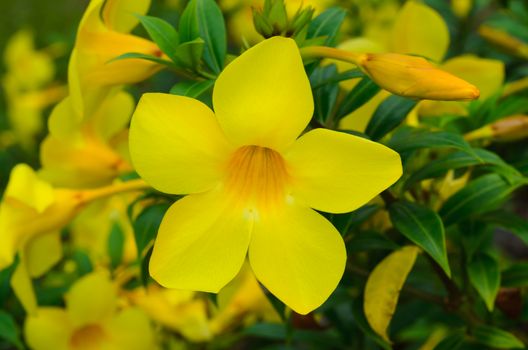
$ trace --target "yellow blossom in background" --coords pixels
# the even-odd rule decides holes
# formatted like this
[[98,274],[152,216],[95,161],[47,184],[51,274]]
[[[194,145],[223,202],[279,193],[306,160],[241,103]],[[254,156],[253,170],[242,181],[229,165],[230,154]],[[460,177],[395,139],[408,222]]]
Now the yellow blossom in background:
[[92,113],[86,117],[82,124],[75,123],[73,107],[71,97],[65,99],[55,107],[49,119],[50,133],[41,144],[40,155],[42,164],[41,175],[54,184],[67,187],[84,188],[104,185],[112,182],[116,177],[132,170],[128,161],[128,124],[135,104],[133,99],[128,93],[121,91],[106,96]]
[[25,322],[24,333],[29,346],[34,350],[66,350],[125,349],[136,350],[156,349],[153,331],[148,318],[140,309],[133,307],[118,308],[118,298],[117,289],[110,279],[106,271],[96,271],[81,278],[70,288],[65,298],[67,308],[51,307],[40,307],[35,315],[28,317]]
[[0,206],[0,238],[2,242],[0,246],[0,270],[15,262],[16,253],[20,253],[17,267],[11,279],[11,283],[16,294],[28,312],[34,311],[36,307],[36,301],[31,283],[30,278],[40,276],[61,259],[62,255],[62,247],[60,237],[60,229],[67,224],[81,208],[82,204],[81,197],[75,192],[67,190],[55,189],[48,183],[40,180],[31,168],[24,164],[19,164],[13,169],[7,188]]
[[200,296],[196,293],[191,291],[171,290],[153,284],[146,288],[138,288],[126,294],[134,305],[143,310],[151,318],[162,325],[170,329],[179,333],[187,339],[194,342],[201,342],[210,340],[212,336],[208,319],[207,301],[204,299],[205,295]]
[[79,121],[92,114],[106,94],[111,93],[113,87],[118,85],[136,83],[149,77],[162,68],[157,64],[149,61],[138,59],[130,59],[109,62],[115,58],[126,53],[133,52],[157,56],[161,56],[161,51],[153,42],[128,33],[140,23],[135,14],[143,15],[147,12],[150,5],[150,0],[139,0],[131,2],[126,0],[91,0],[79,25],[75,46],[70,59],[69,68],[69,85],[73,108]]
[[210,322],[210,327],[213,334],[220,334],[240,326],[241,323],[246,326],[261,320],[268,322],[277,323],[281,322],[281,318],[269,301],[255,277],[248,263],[244,263],[238,275],[227,285],[219,293],[217,299],[218,308],[216,309]]
[[313,130],[296,139],[306,127],[313,113],[313,97],[297,46],[293,40],[275,36],[251,48],[227,66],[217,79],[213,93],[214,112],[197,100],[166,94],[144,94],[133,116],[130,133],[130,147],[133,164],[140,175],[155,188],[163,192],[188,195],[171,206],[161,224],[150,263],[150,273],[161,285],[170,288],[217,292],[239,272],[248,252],[251,267],[259,281],[272,293],[298,313],[306,314],[322,304],[335,288],[343,273],[346,257],[343,240],[335,228],[322,216],[311,209],[337,213],[352,211],[367,202],[398,179],[402,171],[399,155],[382,145],[356,136],[323,129]]
[[55,69],[52,56],[44,51],[35,50],[32,33],[26,30],[21,30],[13,35],[7,43],[5,50],[4,57],[6,68],[6,74],[2,79],[2,85],[7,101],[8,108],[7,115],[16,140],[25,148],[29,150],[35,146],[36,138],[43,128],[44,123],[42,114],[44,109],[62,98],[66,92],[64,86],[52,85],[55,74]]

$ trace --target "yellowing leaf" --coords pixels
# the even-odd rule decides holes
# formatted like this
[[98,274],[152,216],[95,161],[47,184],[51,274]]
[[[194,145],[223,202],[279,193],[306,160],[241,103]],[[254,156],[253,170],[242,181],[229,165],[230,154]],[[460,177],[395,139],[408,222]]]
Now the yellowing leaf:
[[390,322],[395,310],[399,296],[400,291],[406,279],[414,264],[419,248],[415,246],[406,246],[392,253],[384,259],[374,268],[367,281],[364,296],[364,312],[368,322],[373,330],[385,340],[389,342],[387,331]]

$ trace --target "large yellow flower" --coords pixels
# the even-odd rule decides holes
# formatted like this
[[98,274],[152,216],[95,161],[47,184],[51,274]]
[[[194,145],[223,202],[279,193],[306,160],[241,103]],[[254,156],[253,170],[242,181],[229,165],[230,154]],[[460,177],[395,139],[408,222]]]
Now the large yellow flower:
[[117,304],[117,289],[110,279],[105,271],[97,271],[83,277],[74,284],[66,296],[66,309],[55,307],[40,307],[36,315],[30,316],[26,319],[24,331],[26,339],[31,349],[38,350],[80,350],[121,349],[136,350],[155,349],[153,333],[149,320],[145,314],[137,308],[131,307],[118,310]]
[[163,94],[144,94],[133,116],[130,133],[130,148],[132,161],[140,175],[154,187],[163,192],[188,195],[171,206],[161,224],[150,263],[150,274],[162,285],[172,288],[217,292],[238,274],[248,251],[250,264],[258,280],[276,296],[298,313],[306,314],[323,303],[335,288],[343,274],[346,256],[343,240],[332,224],[311,208],[334,213],[348,212],[360,207],[397,180],[402,173],[399,155],[381,144],[347,134],[323,129],[315,129],[296,139],[306,127],[312,116],[314,106],[311,90],[297,46],[292,39],[275,37],[262,42],[245,52],[225,68],[218,78],[213,93],[214,112],[199,101],[185,97]]

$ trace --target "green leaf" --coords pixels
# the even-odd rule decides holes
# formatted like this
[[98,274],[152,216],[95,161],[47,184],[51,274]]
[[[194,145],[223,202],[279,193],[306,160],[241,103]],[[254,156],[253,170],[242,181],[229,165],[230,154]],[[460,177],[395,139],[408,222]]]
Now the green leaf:
[[498,262],[490,256],[485,254],[476,254],[467,266],[468,275],[471,283],[484,301],[488,310],[492,312],[494,305],[495,299],[499,290],[500,284],[500,274]]
[[507,269],[502,272],[501,277],[502,286],[507,287],[524,287],[528,286],[528,262],[518,263],[511,266]]
[[400,153],[402,153],[424,148],[441,148],[448,147],[471,153],[473,152],[470,145],[465,141],[461,135],[444,131],[432,131],[425,129],[402,128],[397,131],[386,145],[389,147]]
[[352,301],[352,313],[354,317],[354,323],[360,330],[377,344],[381,347],[386,350],[392,349],[388,342],[379,335],[373,331],[368,322],[365,316],[362,306],[361,302],[355,297]]
[[460,349],[464,342],[465,336],[464,332],[462,331],[456,331],[451,334],[447,336],[439,343],[434,347],[434,350],[456,350]]
[[20,333],[17,326],[15,321],[11,315],[4,311],[0,309],[0,339],[3,339],[18,349],[23,349],[24,347],[21,341],[20,337]]
[[337,33],[339,32],[339,29],[345,18],[346,14],[345,10],[341,8],[337,7],[333,7],[326,10],[313,19],[310,24],[308,28],[307,38],[310,39],[320,37],[325,37],[325,42],[323,43],[327,46],[334,46],[336,42]]
[[500,157],[493,153],[483,149],[473,149],[473,153],[469,153],[465,151],[460,151],[449,154],[443,157],[429,162],[423,167],[413,173],[407,180],[402,188],[402,192],[404,192],[414,184],[425,179],[442,176],[446,174],[451,169],[458,169],[472,166],[485,165],[508,166]]
[[120,225],[116,222],[114,222],[111,228],[108,238],[108,253],[110,260],[112,268],[116,268],[120,264],[122,260],[124,250],[124,246],[125,236],[123,231]]
[[380,208],[380,206],[376,204],[372,204],[363,206],[349,213],[341,214],[334,214],[331,221],[341,234],[342,236],[346,236],[350,231],[356,228],[377,212]]
[[483,220],[490,223],[502,228],[518,236],[524,243],[528,245],[528,221],[524,219],[513,213],[504,211],[494,211],[496,212],[489,213],[483,217]]
[[247,336],[251,336],[275,340],[282,340],[286,339],[287,334],[287,330],[285,324],[275,323],[258,323],[243,329],[242,333]]
[[[314,105],[315,105],[314,118],[324,124],[332,114],[337,98],[339,90],[339,86],[338,83],[330,83],[322,87],[313,91]],[[317,85],[320,81],[325,80],[337,74],[337,69],[335,65],[331,65],[327,66],[316,68],[310,76],[310,81],[312,85]]]
[[472,333],[474,337],[476,342],[494,348],[504,349],[519,348],[525,348],[524,344],[516,337],[512,334],[498,328],[484,325],[479,326],[475,327]]
[[158,203],[145,208],[137,217],[133,224],[134,233],[136,245],[138,252],[138,256],[142,257],[150,247],[156,235],[164,215],[170,206],[170,203]]
[[150,37],[159,47],[162,51],[174,61],[175,59],[175,53],[177,52],[177,48],[179,44],[179,38],[178,34],[172,25],[162,19],[155,17],[140,15],[135,15],[139,20],[148,33]]
[[194,98],[198,98],[208,91],[213,87],[215,80],[206,80],[204,81],[183,81],[176,84],[171,88],[170,93],[172,94]]
[[337,72],[333,75],[326,78],[327,79],[322,79],[316,82],[317,83],[312,83],[312,90],[316,90],[330,84],[343,81],[357,78],[361,78],[365,77],[364,73],[358,69],[354,69],[343,72]]
[[370,78],[364,77],[352,90],[347,93],[339,107],[336,117],[339,120],[356,110],[362,106],[377,94],[380,90],[379,86],[374,83]]
[[347,243],[347,251],[352,252],[357,252],[371,250],[387,250],[391,251],[400,248],[397,244],[392,241],[385,236],[379,233],[372,231],[368,231],[353,235],[351,239]]
[[377,108],[367,126],[365,133],[373,140],[378,140],[380,139],[403,122],[407,116],[417,103],[417,101],[395,95],[392,95],[383,101]]
[[227,52],[227,40],[224,19],[221,11],[215,0],[191,0],[186,7],[181,16],[179,26],[180,38],[182,42],[187,42],[199,38],[203,40],[205,44],[204,55],[204,60],[209,68],[215,73],[220,73],[224,66],[225,59]]
[[126,59],[142,59],[153,62],[173,68],[177,68],[176,64],[170,61],[162,59],[158,57],[140,53],[129,52],[131,53],[126,53],[116,57],[109,61],[109,63],[114,61]]
[[445,235],[443,223],[437,213],[426,207],[415,203],[407,202],[395,202],[389,208],[389,214],[394,227],[406,237],[425,251],[439,264],[449,277],[451,273],[446,252]]
[[470,182],[463,188],[450,197],[444,204],[438,213],[443,219],[445,225],[449,226],[474,215],[485,213],[494,209],[507,199],[511,192],[515,190],[521,183],[511,184],[498,174],[489,174],[480,177]]
[[204,47],[205,43],[200,37],[191,41],[188,41],[179,45],[176,52],[175,57],[175,62],[180,66],[191,69],[196,69],[200,67],[201,63],[201,59],[204,51]]

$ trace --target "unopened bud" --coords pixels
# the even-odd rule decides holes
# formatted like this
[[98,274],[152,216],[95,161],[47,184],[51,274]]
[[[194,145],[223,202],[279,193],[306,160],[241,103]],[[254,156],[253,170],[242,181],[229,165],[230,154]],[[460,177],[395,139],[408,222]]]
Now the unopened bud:
[[478,139],[489,138],[499,141],[516,141],[528,137],[528,116],[524,115],[513,115],[499,120],[493,123],[484,126],[465,135],[464,138],[469,141]]
[[515,37],[504,31],[490,27],[491,26],[481,25],[478,30],[479,34],[486,40],[491,43],[515,55],[528,59],[528,44]]
[[436,67],[424,58],[420,57],[390,53],[383,53],[379,54],[363,54],[357,60],[358,66],[377,84],[384,89],[388,91],[401,96],[420,99],[439,100],[449,101],[450,100],[472,100],[478,98],[480,94],[479,90],[473,85],[459,78]]

